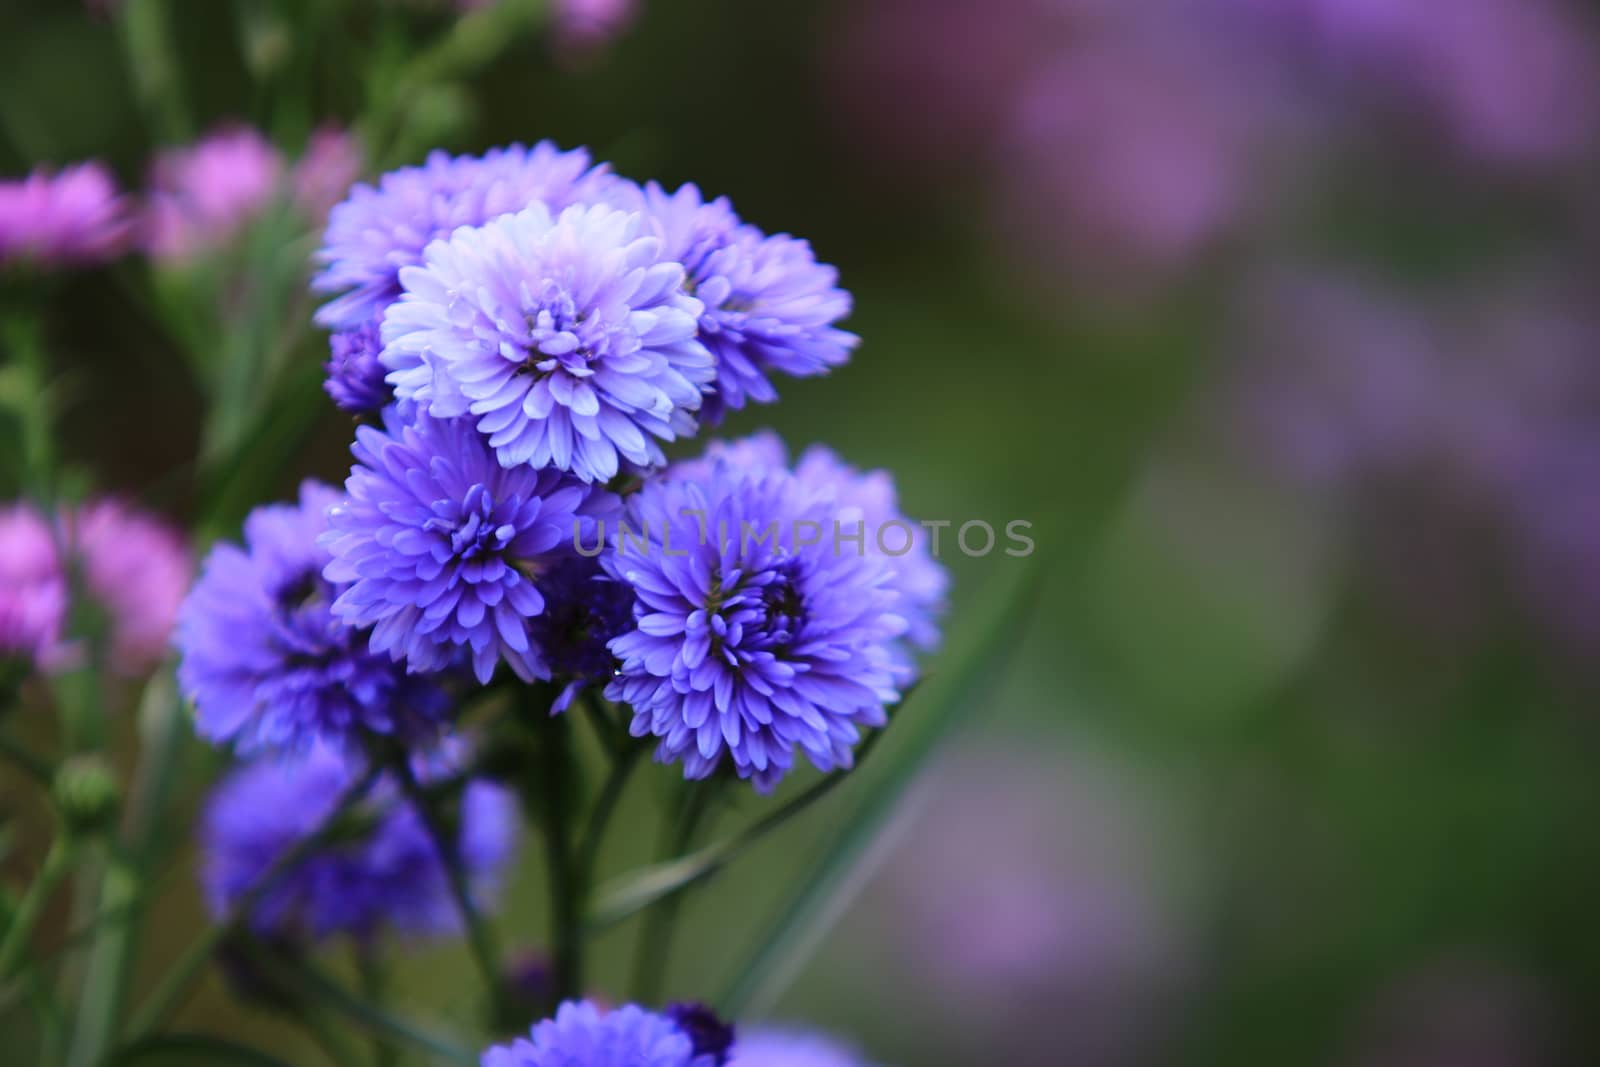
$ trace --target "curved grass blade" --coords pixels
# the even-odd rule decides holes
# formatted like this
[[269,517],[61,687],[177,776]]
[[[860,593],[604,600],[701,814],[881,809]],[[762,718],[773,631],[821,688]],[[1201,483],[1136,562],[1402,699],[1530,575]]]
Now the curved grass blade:
[[[622,877],[601,888],[598,901],[586,925],[591,933],[605,930],[648,908],[714,876],[766,836],[822,799],[849,776],[850,771],[835,771],[814,784],[781,807],[727,838],[675,859],[651,865]],[[884,733],[875,730],[863,743],[855,758],[855,768],[859,769]]]
[[716,1003],[724,1018],[754,1017],[770,1009],[854,894],[864,858],[894,812],[896,804],[937,749],[1008,660],[1032,614],[1044,578],[1037,556],[966,633],[950,670],[927,680],[916,716],[899,711],[904,739],[879,776],[870,782],[855,812],[841,821],[844,828],[817,862],[815,876],[787,903]]

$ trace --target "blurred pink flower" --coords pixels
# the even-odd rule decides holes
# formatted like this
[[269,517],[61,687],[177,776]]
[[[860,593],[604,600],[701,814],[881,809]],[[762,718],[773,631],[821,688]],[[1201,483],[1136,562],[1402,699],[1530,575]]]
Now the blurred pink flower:
[[121,195],[111,174],[99,163],[87,162],[63,168],[56,173],[41,167],[24,179],[0,181],[0,266],[24,263],[45,267],[92,264],[112,259],[124,249],[132,227],[126,198]]
[[292,195],[297,206],[315,223],[322,224],[332,207],[345,197],[354,181],[360,176],[364,161],[359,144],[351,133],[336,126],[322,126],[313,133],[291,176]]
[[638,0],[554,0],[550,17],[557,45],[563,52],[586,53],[603,47],[626,30],[638,15]]
[[17,655],[36,667],[51,668],[61,661],[68,599],[67,581],[49,524],[28,504],[14,503],[0,508],[0,661]]
[[88,502],[67,518],[66,542],[81,572],[84,589],[104,611],[109,623],[109,662],[114,671],[129,676],[139,676],[154,668],[165,657],[178,611],[194,573],[193,561],[182,535],[163,521],[110,498]]
[[192,146],[170,150],[160,155],[153,166],[145,220],[145,243],[150,254],[158,260],[176,263],[188,262],[226,243],[266,209],[279,193],[284,164],[279,152],[255,130],[234,126],[214,132]]

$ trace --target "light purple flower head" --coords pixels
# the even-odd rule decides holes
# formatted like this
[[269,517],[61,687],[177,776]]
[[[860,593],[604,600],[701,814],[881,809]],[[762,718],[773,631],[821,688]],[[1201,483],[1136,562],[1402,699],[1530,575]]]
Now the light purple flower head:
[[[414,935],[443,935],[459,931],[459,914],[433,840],[419,812],[401,800],[399,787],[385,776],[357,811],[376,819],[364,836],[326,849],[299,865],[268,893],[248,919],[249,926],[259,934],[319,939],[342,934],[366,940],[385,930]],[[360,777],[361,765],[336,750],[318,747],[291,758],[265,758],[237,770],[217,787],[209,802],[202,831],[204,896],[213,915],[221,919],[284,853],[318,829],[332,813],[338,798]],[[479,907],[489,907],[515,846],[515,803],[504,789],[477,781],[465,787],[460,809],[458,851]],[[417,772],[425,779],[438,768],[426,767]]]
[[623,468],[652,469],[666,462],[658,441],[694,434],[702,389],[716,373],[712,358],[695,334],[703,305],[684,291],[684,266],[663,256],[663,241],[649,233],[644,216],[603,205],[570,207],[555,218],[538,205],[428,246],[425,264],[400,271],[404,294],[384,315],[382,357],[398,398],[414,401],[437,417],[460,417],[479,431],[504,466],[554,467],[587,482],[607,482]]
[[621,531],[601,559],[608,572],[635,590],[634,628],[610,642],[622,664],[606,695],[633,708],[632,733],[658,737],[657,760],[682,762],[687,778],[703,778],[726,765],[767,792],[792,768],[797,751],[822,771],[851,767],[860,726],[881,727],[908,674],[899,644],[907,629],[887,558],[836,545],[834,523],[840,511],[838,486],[813,485],[780,466],[745,466],[716,458],[701,478],[669,472],[628,500],[628,528],[647,533],[643,549]]
[[159,156],[153,168],[145,218],[145,244],[150,254],[158,260],[180,264],[189,262],[229,242],[265,210],[279,193],[285,163],[275,148],[258,131],[242,126],[217,130],[191,146],[169,150]]
[[43,267],[90,265],[107,261],[122,253],[132,229],[127,203],[109,172],[98,163],[88,162],[63,168],[55,173],[41,167],[24,179],[0,181],[0,268],[24,264]]
[[663,242],[662,257],[684,264],[688,290],[704,304],[699,323],[699,336],[716,361],[716,380],[701,409],[700,420],[710,426],[720,423],[724,410],[739,410],[749,401],[771,403],[778,396],[767,376],[772,371],[798,376],[820,375],[846,362],[860,338],[835,326],[852,311],[851,295],[837,286],[837,270],[817,262],[808,242],[783,234],[769,236],[739,220],[726,197],[707,201],[692,183],[670,194],[653,181],[641,188],[619,183],[612,193],[613,201],[631,210],[643,210]]
[[604,166],[592,166],[587,150],[562,151],[546,140],[528,148],[518,145],[489,150],[485,155],[452,157],[441,151],[432,152],[421,166],[401,168],[383,175],[376,186],[360,183],[331,211],[323,245],[316,257],[321,269],[312,282],[316,291],[336,296],[316,316],[318,324],[331,329],[352,329],[377,318],[401,292],[400,269],[422,263],[425,246],[463,226],[476,226],[539,203],[556,213],[570,204],[595,200],[611,180]]
[[175,642],[181,653],[178,677],[183,693],[196,704],[198,733],[217,743],[232,742],[243,752],[288,748],[303,749],[320,742],[359,748],[368,733],[412,738],[434,732],[448,711],[448,700],[434,678],[409,676],[386,657],[368,649],[368,633],[345,623],[334,610],[342,586],[322,576],[331,556],[317,541],[327,528],[327,511],[341,499],[335,489],[310,481],[302,485],[298,503],[258,507],[245,521],[244,544],[219,543],[208,554],[199,579],[181,609]]
[[31,666],[49,668],[59,663],[64,653],[63,636],[68,604],[68,582],[50,525],[27,503],[16,503],[0,508],[0,661],[16,658]]
[[118,672],[132,677],[146,673],[160,663],[169,649],[172,632],[195,568],[183,536],[171,525],[110,498],[89,502],[68,517],[66,541],[81,572],[84,589],[108,615],[110,666]]
[[290,177],[291,194],[296,205],[310,219],[321,225],[335,205],[344,199],[359,176],[364,162],[360,146],[353,134],[337,126],[322,126],[313,132],[302,155],[296,163]]
[[872,1067],[856,1048],[829,1035],[810,1030],[776,1027],[741,1027],[728,1067]]
[[547,608],[535,580],[546,570],[576,555],[574,543],[593,544],[592,523],[615,509],[615,496],[549,469],[502,468],[482,438],[468,424],[419,416],[413,424],[358,428],[345,500],[332,510],[324,543],[332,558],[324,572],[327,580],[347,586],[334,605],[334,613],[352,626],[372,627],[371,650],[405,661],[411,671],[436,670],[469,653],[478,679],[487,684],[501,658],[524,680],[548,677],[548,668],[529,636],[530,621]]
[[560,1006],[554,1018],[537,1023],[528,1037],[486,1049],[481,1058],[481,1067],[723,1067],[726,1061],[721,1049],[713,1050],[700,1047],[694,1028],[687,1028],[669,1012],[655,1013],[630,1004],[605,1011],[590,1001],[568,1001]]

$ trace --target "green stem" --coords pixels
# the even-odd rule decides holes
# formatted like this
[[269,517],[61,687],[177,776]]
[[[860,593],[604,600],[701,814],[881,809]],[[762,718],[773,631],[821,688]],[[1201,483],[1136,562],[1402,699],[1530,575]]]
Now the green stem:
[[56,460],[53,429],[54,401],[39,317],[31,307],[9,306],[0,321],[5,350],[21,376],[17,414],[21,422],[23,466],[29,494],[48,511],[54,499]]
[[65,834],[60,834],[52,843],[40,868],[18,906],[0,944],[0,977],[9,977],[19,969],[27,952],[33,930],[54,893],[71,869],[74,857],[74,850]]
[[470,882],[459,850],[459,833],[452,832],[438,808],[436,795],[421,785],[403,750],[399,750],[389,761],[407,799],[420,814],[445,871],[450,890],[468,933],[469,944],[485,985],[497,1008],[503,997],[504,976],[498,942],[492,927],[473,900]]
[[542,822],[546,839],[547,865],[550,905],[550,932],[553,992],[557,1002],[581,995],[583,979],[583,937],[582,918],[585,889],[577,880],[566,803],[569,793],[572,754],[568,718],[563,715],[551,716],[546,713],[539,724],[545,740],[541,748],[544,764],[541,775],[546,794]]
[[[170,672],[161,672],[148,682],[139,710],[141,756],[132,787],[127,818],[122,829],[121,846],[101,884],[97,914],[130,912],[140,900],[173,782],[187,728]],[[113,1038],[116,1025],[124,1009],[132,964],[137,948],[138,922],[128,921],[102,926],[90,948],[68,1063],[74,1067],[88,1067],[99,1062]]]
[[[387,994],[385,976],[379,948],[375,941],[359,943],[355,947],[356,965],[360,978],[363,997],[378,1011],[386,1011],[385,1003]],[[375,1067],[394,1067],[398,1062],[398,1052],[388,1035],[375,1031],[372,1035],[372,1059]]]
[[144,111],[150,130],[159,139],[172,144],[186,140],[189,131],[178,78],[178,68],[170,37],[169,13],[163,0],[124,0],[118,11],[119,34],[135,95]]
[[245,892],[236,898],[224,919],[207,930],[177,961],[135,1014],[127,1028],[125,1042],[132,1045],[158,1028],[178,1007],[224,937],[251,914],[264,897],[304,861],[330,841],[342,830],[341,819],[369,792],[382,771],[375,764],[335,802],[334,809],[319,828],[280,855]]
[[274,980],[303,991],[308,998],[355,1023],[371,1034],[382,1036],[411,1047],[431,1057],[468,1067],[476,1067],[478,1060],[471,1052],[444,1038],[421,1029],[396,1017],[381,1007],[353,993],[305,960],[290,961],[279,956],[263,953],[257,961]]
[[586,899],[594,883],[594,874],[606,829],[643,749],[632,745],[614,756],[610,772],[592,809],[582,838],[578,847],[575,869]]
[[[631,985],[634,1000],[643,1004],[654,1004],[659,999],[681,904],[681,896],[673,895],[658,901],[655,907],[646,912],[635,957]],[[693,783],[688,789],[666,841],[661,858],[667,860],[683,856],[690,848],[717,786],[715,781]]]

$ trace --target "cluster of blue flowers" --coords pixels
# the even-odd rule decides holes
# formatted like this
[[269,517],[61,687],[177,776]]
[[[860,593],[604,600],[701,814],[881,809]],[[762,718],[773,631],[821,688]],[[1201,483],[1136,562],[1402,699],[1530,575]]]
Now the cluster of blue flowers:
[[[331,212],[314,288],[330,296],[317,321],[332,331],[326,393],[360,420],[343,491],[308,481],[297,503],[261,507],[246,521],[243,545],[217,545],[182,610],[180,680],[205,736],[253,759],[215,794],[206,830],[208,898],[219,915],[250,902],[249,923],[263,933],[311,937],[453,930],[442,849],[413,805],[422,769],[459,765],[472,740],[453,726],[454,710],[484,687],[548,684],[555,715],[581,696],[620,704],[634,734],[693,780],[724,772],[770,791],[802,757],[823,771],[849,767],[862,728],[879,727],[915,675],[914,653],[935,645],[946,578],[917,528],[902,518],[887,474],[859,472],[819,446],[792,465],[775,434],[710,445],[700,457],[670,463],[663,448],[751,403],[776,400],[773,374],[818,375],[846,361],[859,339],[838,327],[852,301],[804,241],[744,224],[727,200],[625,180],[578,152],[542,144],[453,159],[441,153],[354,190]],[[722,1067],[731,1047],[710,1015],[568,1005],[525,1040],[487,1053],[487,1067]],[[511,845],[513,812],[499,786],[467,781],[454,814],[455,854],[484,906]],[[289,871],[265,898],[249,900],[246,887],[332,816],[335,800],[370,767],[367,837]],[[745,533],[862,522],[911,530],[902,551]],[[629,530],[681,547],[626,552]]]

